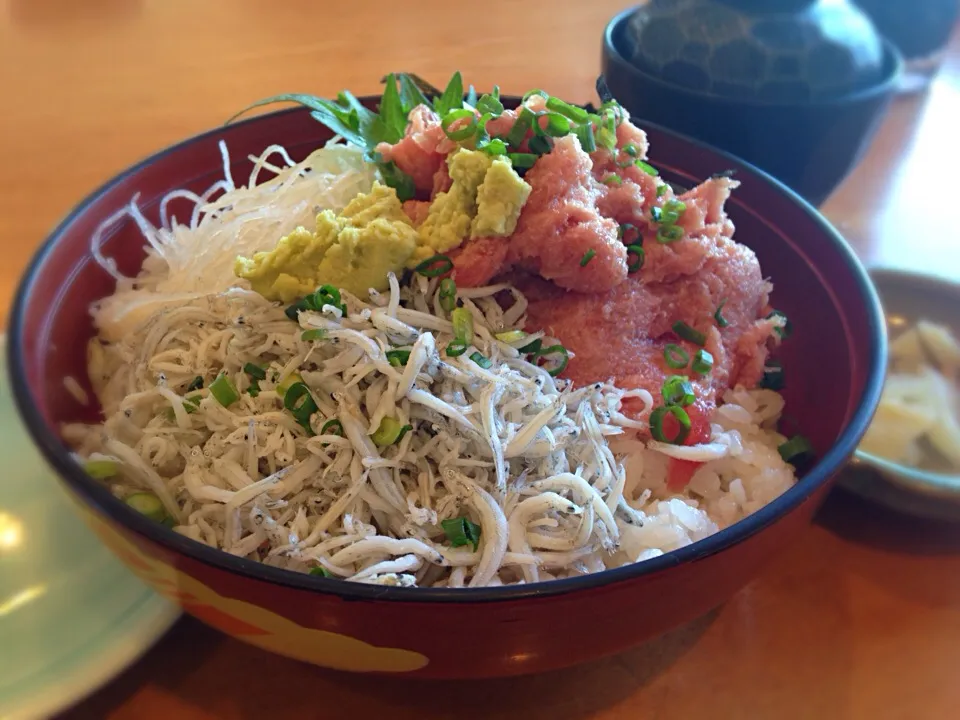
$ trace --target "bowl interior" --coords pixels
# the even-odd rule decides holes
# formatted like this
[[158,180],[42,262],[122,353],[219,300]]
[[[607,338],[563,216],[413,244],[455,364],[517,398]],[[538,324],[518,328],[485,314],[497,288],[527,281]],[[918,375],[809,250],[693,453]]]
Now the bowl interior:
[[[786,371],[787,434],[799,431],[810,438],[820,460],[793,489],[744,521],[704,541],[670,554],[676,556],[606,573],[617,578],[667,567],[683,558],[712,553],[768,525],[808,497],[831,476],[854,449],[877,403],[885,360],[885,342],[881,312],[871,284],[849,248],[818,213],[779,183],[732,157],[655,126],[647,125],[654,163],[668,180],[690,187],[713,173],[735,168],[742,183],[728,205],[739,241],[755,249],[766,275],[776,280],[772,302],[791,317],[795,332],[779,353]],[[156,541],[200,555],[193,543],[142,519],[73,465],[60,438],[61,423],[98,420],[98,407],[81,405],[66,389],[62,379],[73,376],[89,393],[84,350],[94,331],[88,310],[92,302],[113,292],[114,280],[91,258],[90,239],[99,223],[138,195],[146,218],[159,222],[159,201],[166,192],[179,187],[200,193],[223,176],[218,142],[225,139],[231,152],[230,171],[239,184],[246,179],[253,165],[246,157],[280,141],[294,159],[302,159],[331,135],[300,109],[271,114],[207,133],[167,150],[137,165],[86,199],[54,233],[36,257],[21,284],[11,321],[10,358],[19,407],[34,438],[73,490],[111,516]],[[133,222],[124,220],[104,242],[103,249],[126,275],[135,275],[144,256],[142,239]],[[225,556],[216,560],[225,566],[249,572],[253,562]],[[316,589],[315,578],[303,578],[302,586]],[[509,588],[493,588],[504,596]]]
[[[950,328],[956,336],[960,336],[960,285],[947,281],[928,276],[883,269],[873,269],[870,273],[880,294],[888,326],[892,335],[922,319],[942,324]],[[960,503],[960,474],[945,465],[932,465],[922,468],[909,467],[859,450],[856,456],[867,464],[880,471],[887,479],[911,491]]]

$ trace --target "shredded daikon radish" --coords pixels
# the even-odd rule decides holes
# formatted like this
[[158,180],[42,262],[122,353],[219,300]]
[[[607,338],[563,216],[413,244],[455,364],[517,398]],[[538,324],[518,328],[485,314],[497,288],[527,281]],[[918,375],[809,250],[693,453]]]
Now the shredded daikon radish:
[[[233,269],[236,257],[272,248],[280,237],[300,226],[311,227],[320,209],[342,210],[357,194],[368,192],[377,176],[375,166],[364,161],[361,149],[343,144],[330,144],[310,154],[303,162],[294,164],[282,146],[270,146],[256,159],[247,185],[235,186],[229,171],[230,159],[225,143],[220,144],[225,176],[200,195],[184,191],[171,192],[161,203],[161,223],[157,227],[143,216],[137,197],[98,228],[92,239],[93,257],[118,280],[117,292],[94,305],[93,314],[97,328],[104,337],[118,339],[159,308],[216,292],[222,292],[238,283]],[[119,274],[113,261],[103,254],[103,245],[123,221],[133,219],[148,242],[147,255],[139,276],[129,279]],[[261,181],[266,173],[275,173],[269,180]]]

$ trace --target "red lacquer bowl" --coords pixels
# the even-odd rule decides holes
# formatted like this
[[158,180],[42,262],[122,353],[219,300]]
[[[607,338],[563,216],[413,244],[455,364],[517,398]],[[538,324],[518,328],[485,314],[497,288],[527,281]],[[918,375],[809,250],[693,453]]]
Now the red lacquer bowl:
[[[781,354],[787,374],[787,409],[818,451],[819,462],[788,492],[747,519],[707,539],[643,563],[590,576],[525,586],[470,590],[395,588],[362,585],[283,571],[207,548],[135,513],[74,465],[60,436],[61,422],[95,419],[97,410],[83,407],[63,388],[65,375],[85,380],[85,346],[93,331],[88,305],[113,291],[113,280],[90,258],[90,236],[96,226],[139,192],[148,217],[156,223],[160,197],[175,187],[201,192],[222,176],[218,140],[229,142],[233,177],[246,177],[251,167],[247,157],[278,141],[298,160],[329,138],[329,133],[300,109],[263,116],[209,132],[160,153],[122,174],[87,198],[54,232],[31,263],[19,289],[10,323],[9,360],[17,404],[32,436],[95,531],[138,575],[197,617],[224,632],[273,651],[328,667],[357,671],[408,673],[420,677],[486,677],[535,672],[571,665],[621,651],[704,614],[734,594],[810,522],[834,475],[854,450],[878,402],[885,365],[885,335],[880,306],[871,283],[846,243],[813,208],[773,179],[734,158],[660,128],[648,125],[654,161],[667,179],[689,186],[716,172],[735,168],[742,183],[728,206],[740,240],[756,250],[766,274],[776,280],[775,304],[789,315],[796,330]],[[127,275],[136,273],[143,256],[142,241],[131,221],[107,240],[107,249]]]

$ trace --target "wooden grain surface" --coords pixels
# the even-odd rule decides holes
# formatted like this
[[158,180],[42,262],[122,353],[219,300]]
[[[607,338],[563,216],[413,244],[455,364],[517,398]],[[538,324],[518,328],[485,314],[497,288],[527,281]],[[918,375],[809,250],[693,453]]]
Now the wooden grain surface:
[[[960,716],[960,529],[892,515],[837,492],[812,528],[771,568],[716,613],[639,649],[599,663],[543,676],[478,683],[429,683],[336,674],[265,654],[184,619],[147,656],[118,679],[66,715],[71,718],[418,718],[865,718],[943,719]],[[181,138],[211,127],[251,100],[285,90],[330,94],[343,87],[373,93],[385,71],[403,69],[442,80],[456,67],[481,88],[498,82],[506,93],[538,86],[577,102],[589,100],[598,68],[601,27],[625,3],[608,0],[490,0],[461,9],[451,2],[350,2],[230,0],[0,0],[0,240],[4,254],[0,270],[0,308],[5,314],[19,274],[44,235],[81,197],[127,165]],[[955,43],[931,92],[897,101],[868,157],[824,207],[867,263],[903,267],[960,279],[960,225],[955,218],[956,167],[960,166],[960,41]]]

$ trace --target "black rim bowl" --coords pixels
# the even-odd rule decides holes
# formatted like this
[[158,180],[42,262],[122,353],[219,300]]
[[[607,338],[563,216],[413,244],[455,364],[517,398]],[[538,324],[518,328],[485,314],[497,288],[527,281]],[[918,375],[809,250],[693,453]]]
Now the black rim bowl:
[[[150,156],[92,192],[60,223],[31,260],[18,286],[11,314],[7,351],[15,404],[32,438],[69,490],[111,521],[166,549],[240,577],[346,599],[404,602],[485,602],[560,595],[633,580],[718,553],[765,529],[799,505],[826,483],[851,455],[868,426],[880,396],[886,367],[886,336],[880,301],[866,272],[846,242],[818,211],[786,186],[764,172],[718,149],[650,123],[641,123],[721,159],[725,167],[736,168],[739,176],[767,184],[804,211],[831,241],[855,281],[870,319],[869,365],[861,401],[832,447],[792,488],[746,518],[702,540],[649,560],[589,575],[525,585],[484,588],[413,588],[373,586],[336,580],[272,567],[212,548],[181,535],[137,513],[113,495],[105,484],[88,476],[72,458],[70,449],[50,430],[30,394],[25,359],[20,350],[23,337],[32,331],[25,323],[27,304],[40,301],[34,297],[36,278],[73,221],[97,199],[127,176],[171,153],[189,149],[198,142],[220,135],[222,127],[202,133]],[[256,116],[235,125],[259,122],[266,116]],[[294,109],[268,114],[272,116],[303,111]]]

